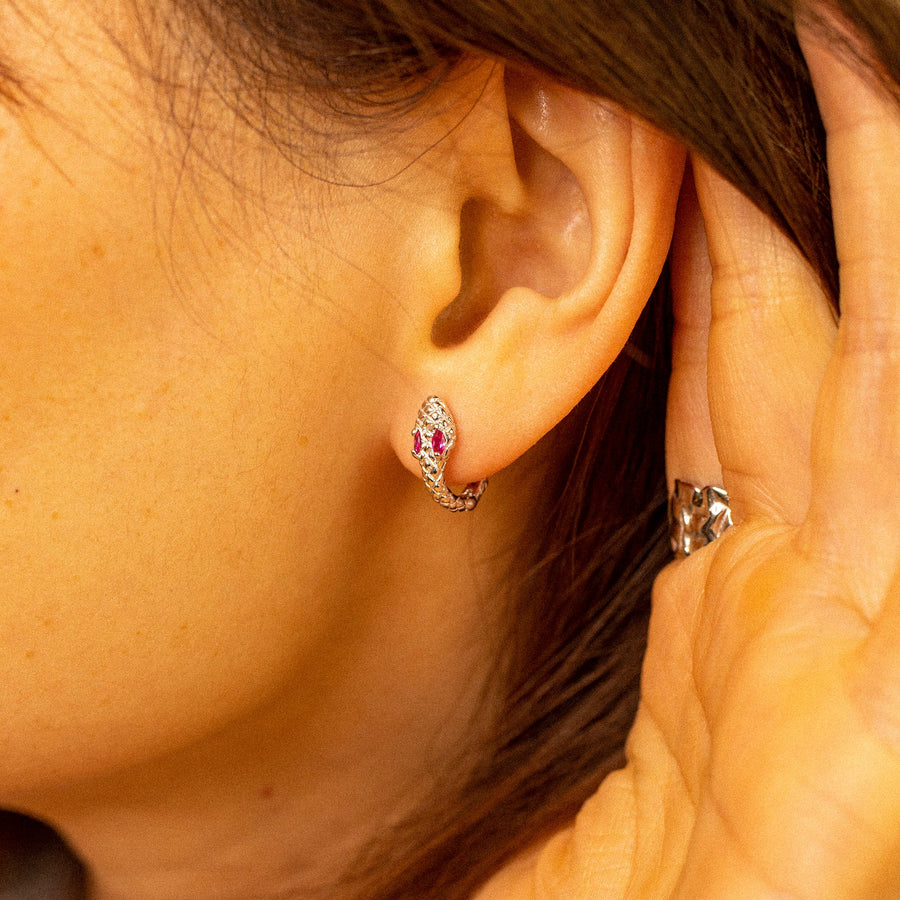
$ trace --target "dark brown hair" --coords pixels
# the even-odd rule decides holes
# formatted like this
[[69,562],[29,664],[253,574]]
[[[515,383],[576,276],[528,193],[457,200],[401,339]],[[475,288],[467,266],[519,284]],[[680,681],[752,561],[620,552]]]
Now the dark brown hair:
[[[457,900],[467,896],[513,854],[567,821],[610,770],[622,763],[624,740],[636,709],[652,579],[667,557],[664,514],[663,428],[668,359],[668,277],[664,274],[627,350],[579,407],[550,436],[554,469],[545,473],[547,503],[535,511],[531,546],[521,548],[519,570],[509,573],[506,654],[498,663],[504,704],[492,736],[473,758],[444,779],[442,791],[421,814],[379,838],[340,894],[375,900]],[[251,95],[260,107],[293,90],[310,90],[358,116],[388,115],[399,106],[408,109],[465,54],[478,54],[547,73],[586,92],[606,96],[638,112],[701,154],[771,217],[799,247],[833,298],[837,297],[837,275],[824,156],[824,134],[794,28],[794,5],[786,0],[674,0],[667,2],[628,0],[175,0],[180,13],[214,40],[238,80],[234,98]],[[841,0],[836,4],[870,41],[892,80],[900,82],[900,14],[894,0]]]

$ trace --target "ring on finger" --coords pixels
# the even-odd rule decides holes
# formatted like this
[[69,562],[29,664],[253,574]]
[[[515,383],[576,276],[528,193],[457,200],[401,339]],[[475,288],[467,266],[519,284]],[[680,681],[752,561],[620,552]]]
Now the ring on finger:
[[721,536],[733,522],[727,493],[721,488],[714,486],[699,487],[676,479],[669,503],[669,535],[671,548],[676,557],[682,559]]

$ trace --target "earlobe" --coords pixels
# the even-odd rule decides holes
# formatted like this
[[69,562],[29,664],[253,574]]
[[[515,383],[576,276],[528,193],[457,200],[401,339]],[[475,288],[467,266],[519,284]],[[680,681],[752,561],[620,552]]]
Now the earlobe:
[[[513,151],[507,155],[505,181],[519,180],[523,201],[504,210],[482,192],[472,191],[459,204],[459,240],[462,287],[457,297],[429,322],[430,342],[412,353],[412,380],[421,385],[421,395],[409,398],[391,431],[394,450],[412,472],[418,468],[410,454],[410,429],[419,403],[436,392],[451,404],[460,430],[459,443],[447,468],[448,483],[476,482],[511,463],[564,418],[606,370],[623,347],[658,278],[668,252],[684,163],[684,150],[637,117],[608,102],[587,97],[535,75],[507,74],[505,81],[506,122],[496,115],[478,120],[485,126],[505,129]],[[466,170],[478,170],[478,154],[465,162]]]

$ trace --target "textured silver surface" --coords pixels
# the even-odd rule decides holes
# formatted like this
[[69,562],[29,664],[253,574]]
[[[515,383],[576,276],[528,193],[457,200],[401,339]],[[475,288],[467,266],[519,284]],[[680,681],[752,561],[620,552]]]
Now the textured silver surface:
[[449,409],[438,396],[431,396],[421,405],[412,434],[414,443],[412,453],[421,465],[424,481],[435,500],[442,506],[452,511],[468,511],[474,509],[487,486],[487,478],[469,485],[459,494],[453,493],[444,481],[444,469],[451,450],[456,441],[456,426]]
[[731,512],[726,491],[711,485],[701,488],[677,479],[669,503],[669,523],[670,545],[677,558],[683,558],[716,539],[732,524]]

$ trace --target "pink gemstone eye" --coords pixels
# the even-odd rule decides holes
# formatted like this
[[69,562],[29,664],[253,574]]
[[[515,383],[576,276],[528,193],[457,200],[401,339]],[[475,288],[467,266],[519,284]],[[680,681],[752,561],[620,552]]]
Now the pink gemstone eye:
[[446,448],[446,443],[444,435],[441,430],[436,430],[432,436],[431,442],[434,452],[439,456],[443,454]]
[[418,455],[421,451],[422,447],[422,440],[420,431],[417,430],[414,434],[414,452]]

